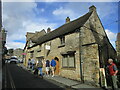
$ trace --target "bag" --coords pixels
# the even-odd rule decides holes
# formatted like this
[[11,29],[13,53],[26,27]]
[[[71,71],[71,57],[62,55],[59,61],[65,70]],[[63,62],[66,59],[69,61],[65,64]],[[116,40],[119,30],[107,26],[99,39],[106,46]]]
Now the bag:
[[41,68],[43,67],[43,64],[41,60],[39,62],[38,60],[38,65],[37,66]]

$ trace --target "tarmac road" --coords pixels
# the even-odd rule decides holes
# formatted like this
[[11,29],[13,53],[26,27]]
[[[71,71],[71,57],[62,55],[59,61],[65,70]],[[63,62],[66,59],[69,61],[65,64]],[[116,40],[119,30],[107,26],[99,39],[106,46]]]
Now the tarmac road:
[[54,84],[56,83],[52,83],[41,78],[37,77],[37,78],[32,74],[25,70],[19,67],[15,64],[9,64],[8,63],[7,68],[10,74],[10,81],[12,84],[11,83],[12,87],[13,87],[17,89],[18,88],[57,88],[62,89],[65,90],[56,84],[58,83]]

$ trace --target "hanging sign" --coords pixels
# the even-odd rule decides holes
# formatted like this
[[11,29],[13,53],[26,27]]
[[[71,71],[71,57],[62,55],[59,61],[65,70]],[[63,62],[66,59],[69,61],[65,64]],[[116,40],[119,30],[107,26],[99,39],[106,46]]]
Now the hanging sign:
[[48,45],[47,45],[44,47],[48,50],[50,50],[50,46]]
[[104,68],[100,68],[100,72],[101,84],[102,87],[107,87],[107,85],[105,73],[105,69]]

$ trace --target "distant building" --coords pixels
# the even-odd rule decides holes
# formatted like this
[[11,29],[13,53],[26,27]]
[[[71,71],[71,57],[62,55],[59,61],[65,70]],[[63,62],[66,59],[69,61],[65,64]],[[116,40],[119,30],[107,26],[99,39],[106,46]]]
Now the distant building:
[[8,49],[8,54],[10,57],[14,55],[14,49]]
[[118,33],[117,36],[116,45],[117,57],[120,62],[120,33]]
[[[33,33],[29,32],[27,32],[26,37],[26,44],[24,48],[24,54],[27,54],[25,55],[24,56],[24,65],[27,66],[28,60],[29,58],[33,58],[33,53],[30,53],[28,50],[28,48],[35,44],[37,42],[38,38],[46,34],[45,30],[43,29],[42,31]],[[50,32],[50,30],[47,31]]]
[[[44,33],[42,33],[40,37],[38,34],[38,37],[34,39],[32,38],[36,37],[35,33],[31,38],[30,36],[29,41],[27,38],[26,44],[24,50],[26,54],[25,61],[24,65],[25,64],[27,67],[27,63],[29,58],[33,58],[36,60],[43,60],[44,63],[46,59],[47,60],[52,60],[53,56],[57,58],[56,73],[58,75],[68,78],[80,81],[85,81],[83,82],[91,84],[93,85],[100,86],[100,72],[99,74],[100,68],[105,68],[107,63],[107,60],[110,58],[116,59],[116,52],[109,40],[106,34],[103,26],[97,13],[96,8],[95,6],[91,6],[89,9],[89,12],[75,20],[72,21],[71,22],[69,17],[66,18],[66,23],[63,25],[52,31],[48,30],[46,30],[50,32]],[[43,66],[43,71],[45,70],[45,66]]]
[[13,56],[17,56],[17,58],[22,60],[23,58],[23,54],[22,56],[23,50],[23,49],[18,48],[13,51]]

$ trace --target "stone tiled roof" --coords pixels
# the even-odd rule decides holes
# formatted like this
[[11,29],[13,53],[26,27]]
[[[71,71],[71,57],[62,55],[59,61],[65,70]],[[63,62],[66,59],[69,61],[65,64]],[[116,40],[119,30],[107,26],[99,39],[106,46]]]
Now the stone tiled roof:
[[120,33],[118,33],[117,36],[117,41],[120,41]]
[[58,28],[49,33],[48,33],[43,36],[39,38],[38,38],[37,42],[33,47],[37,45],[41,44],[45,42],[53,39],[59,37],[63,35],[67,35],[66,34],[74,32],[76,29],[80,29],[80,27],[82,27],[89,18],[91,16],[92,12],[88,12],[88,13],[81,17],[75,20],[65,24]]
[[44,28],[42,31],[38,32],[37,32],[33,35],[34,36],[30,38],[34,44],[35,43],[36,43],[38,39],[39,38],[47,33],[45,32]]

